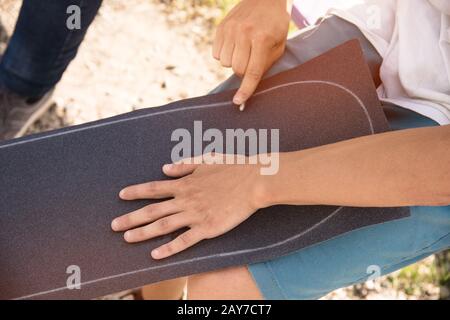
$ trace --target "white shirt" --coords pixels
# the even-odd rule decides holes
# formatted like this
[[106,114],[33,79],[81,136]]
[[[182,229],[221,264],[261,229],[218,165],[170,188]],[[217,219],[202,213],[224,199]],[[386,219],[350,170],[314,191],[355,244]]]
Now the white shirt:
[[391,102],[402,107],[413,110],[436,121],[441,125],[450,124],[450,0],[346,0],[345,4],[334,7],[327,12],[336,15],[356,25],[373,45],[383,58],[380,73],[382,84],[378,89],[378,94],[381,100]]

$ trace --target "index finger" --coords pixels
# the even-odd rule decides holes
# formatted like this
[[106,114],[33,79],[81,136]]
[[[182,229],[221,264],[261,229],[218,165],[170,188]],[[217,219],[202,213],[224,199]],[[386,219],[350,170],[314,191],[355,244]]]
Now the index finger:
[[264,73],[267,59],[268,51],[262,43],[254,42],[251,49],[250,59],[241,84],[238,90],[233,99],[233,103],[240,105],[250,98],[251,95],[253,94],[262,78]]

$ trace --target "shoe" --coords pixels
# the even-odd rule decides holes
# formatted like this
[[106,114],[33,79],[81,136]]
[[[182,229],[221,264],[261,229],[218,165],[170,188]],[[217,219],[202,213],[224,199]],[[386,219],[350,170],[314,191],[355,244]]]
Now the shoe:
[[37,99],[32,99],[20,96],[12,92],[0,84],[0,141],[19,137],[23,136],[31,125],[35,122],[49,109],[52,104],[51,98],[54,90],[52,89],[43,96]]

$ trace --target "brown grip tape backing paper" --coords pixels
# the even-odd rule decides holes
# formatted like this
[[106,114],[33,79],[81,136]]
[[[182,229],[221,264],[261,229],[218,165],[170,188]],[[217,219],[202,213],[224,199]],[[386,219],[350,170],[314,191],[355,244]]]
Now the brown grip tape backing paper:
[[[178,128],[187,128],[192,134],[195,121],[201,120],[203,129],[216,128],[223,132],[227,129],[279,129],[280,151],[293,151],[386,131],[388,126],[377,97],[374,86],[357,40],[346,43],[298,67],[264,80],[246,106],[245,112],[240,112],[231,102],[234,91],[180,101],[161,107],[144,109],[99,121],[0,143],[0,299],[70,299],[91,298],[159,281],[235,265],[242,265],[269,260],[365,226],[408,216],[407,208],[358,208],[323,206],[276,206],[260,210],[239,226],[222,236],[201,242],[185,251],[163,260],[153,260],[149,254],[152,249],[173,239],[180,231],[137,244],[125,244],[121,234],[110,230],[111,219],[156,201],[121,201],[117,193],[127,185],[168,178],[161,173],[161,166],[171,161],[171,150],[177,142],[171,141],[171,133]],[[81,272],[81,289],[67,289],[71,266],[78,266]]]

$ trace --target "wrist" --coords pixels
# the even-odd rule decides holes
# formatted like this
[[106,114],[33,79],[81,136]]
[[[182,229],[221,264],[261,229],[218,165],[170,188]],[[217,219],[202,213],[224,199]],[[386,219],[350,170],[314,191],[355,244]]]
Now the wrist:
[[316,204],[314,195],[312,193],[314,189],[312,185],[314,180],[310,173],[314,171],[311,165],[314,161],[314,153],[309,150],[302,151],[278,153],[278,170],[270,175],[259,175],[256,181],[255,188],[255,202],[259,208],[263,208],[276,205],[307,205]]
[[264,172],[264,166],[259,159],[259,155],[249,156],[247,165],[251,173],[252,177],[250,185],[247,186],[251,189],[250,198],[250,203],[252,207],[256,210],[267,207],[270,193],[270,184],[267,180],[267,176],[262,174],[261,172]]
[[[253,165],[255,177],[253,185],[253,203],[257,209],[268,207],[279,203],[281,196],[279,192],[283,190],[282,179],[280,169],[282,158],[286,158],[286,154],[280,153],[274,154],[260,155],[252,161],[258,165]],[[264,161],[259,158],[263,156],[267,157]],[[270,158],[270,166],[261,162],[267,163]],[[272,162],[277,162],[276,165]]]
[[258,174],[258,175],[253,188],[253,204],[255,209],[260,209],[268,207],[272,205],[271,193],[270,188],[270,183],[268,183],[268,181],[267,176],[265,176]]

